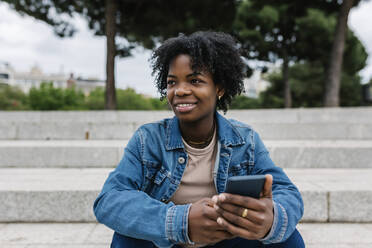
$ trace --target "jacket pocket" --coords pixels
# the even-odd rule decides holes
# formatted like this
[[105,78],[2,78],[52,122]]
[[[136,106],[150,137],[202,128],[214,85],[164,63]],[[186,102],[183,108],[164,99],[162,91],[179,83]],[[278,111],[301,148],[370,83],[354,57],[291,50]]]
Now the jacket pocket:
[[170,183],[164,183],[165,179],[167,178],[169,173],[165,168],[160,165],[151,165],[153,166],[148,166],[146,169],[145,179],[144,192],[145,192],[151,196],[156,199],[160,199],[169,186],[166,185]]
[[229,166],[228,175],[229,177],[234,176],[238,176],[247,175],[251,174],[252,166],[250,166],[248,161],[244,161],[238,164],[231,165]]

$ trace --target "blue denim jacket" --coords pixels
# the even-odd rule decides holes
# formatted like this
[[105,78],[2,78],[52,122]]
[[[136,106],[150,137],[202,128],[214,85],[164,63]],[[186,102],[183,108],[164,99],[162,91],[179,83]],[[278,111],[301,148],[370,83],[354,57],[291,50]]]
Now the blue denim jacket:
[[[94,204],[94,210],[97,220],[120,234],[135,238],[149,240],[159,247],[171,247],[175,244],[191,242],[188,237],[188,214],[191,204],[181,205],[176,205],[169,200],[178,188],[188,159],[182,140],[177,117],[155,123],[145,124],[138,129],[128,143],[123,158],[115,170],[111,172]],[[282,242],[288,238],[294,230],[303,213],[303,202],[299,192],[280,167],[275,166],[258,134],[245,124],[234,120],[228,120],[216,112],[218,140],[218,152],[216,160],[214,177],[216,189],[218,193],[224,192],[227,178],[231,176],[242,175],[269,174],[273,175],[273,188],[274,218],[273,225],[268,235],[261,241],[266,244]]]

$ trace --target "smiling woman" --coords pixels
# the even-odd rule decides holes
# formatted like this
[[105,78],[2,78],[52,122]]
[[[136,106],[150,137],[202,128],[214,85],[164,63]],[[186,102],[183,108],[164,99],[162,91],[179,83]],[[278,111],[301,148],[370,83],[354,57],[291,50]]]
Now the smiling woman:
[[[94,209],[97,219],[115,231],[111,247],[265,247],[277,248],[282,247],[305,247],[302,238],[295,228],[303,213],[303,203],[300,193],[285,174],[282,169],[274,165],[258,134],[247,125],[234,120],[227,120],[218,113],[217,108],[226,112],[231,99],[243,90],[243,64],[238,50],[233,38],[227,34],[212,32],[198,32],[188,36],[182,35],[168,40],[154,52],[152,58],[153,72],[156,76],[156,85],[162,97],[166,97],[175,115],[172,119],[165,119],[157,123],[145,124],[138,129],[127,145],[123,159],[115,170],[111,173],[94,205]],[[238,195],[224,193],[227,179],[236,175],[265,175],[265,183],[259,199]]]

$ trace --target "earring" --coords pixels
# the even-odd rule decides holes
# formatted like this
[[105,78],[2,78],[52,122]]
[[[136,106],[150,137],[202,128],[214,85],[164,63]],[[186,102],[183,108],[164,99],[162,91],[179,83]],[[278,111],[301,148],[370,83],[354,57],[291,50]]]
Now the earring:
[[220,94],[218,97],[218,99],[219,101],[222,97]]

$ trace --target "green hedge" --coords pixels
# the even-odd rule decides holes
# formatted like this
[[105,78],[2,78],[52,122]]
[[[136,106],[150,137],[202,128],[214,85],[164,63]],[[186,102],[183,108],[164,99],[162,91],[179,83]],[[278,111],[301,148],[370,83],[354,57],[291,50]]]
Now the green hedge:
[[[28,94],[23,93],[21,89],[4,84],[0,84],[0,110],[104,110],[104,88],[98,87],[89,93],[89,95],[85,96],[82,91],[74,88],[63,89],[61,88],[55,88],[51,82],[45,82],[40,85],[40,88],[32,87]],[[168,109],[167,103],[156,98],[150,98],[140,94],[136,93],[134,89],[129,88],[125,89],[116,89],[117,101],[117,110],[164,110]]]

